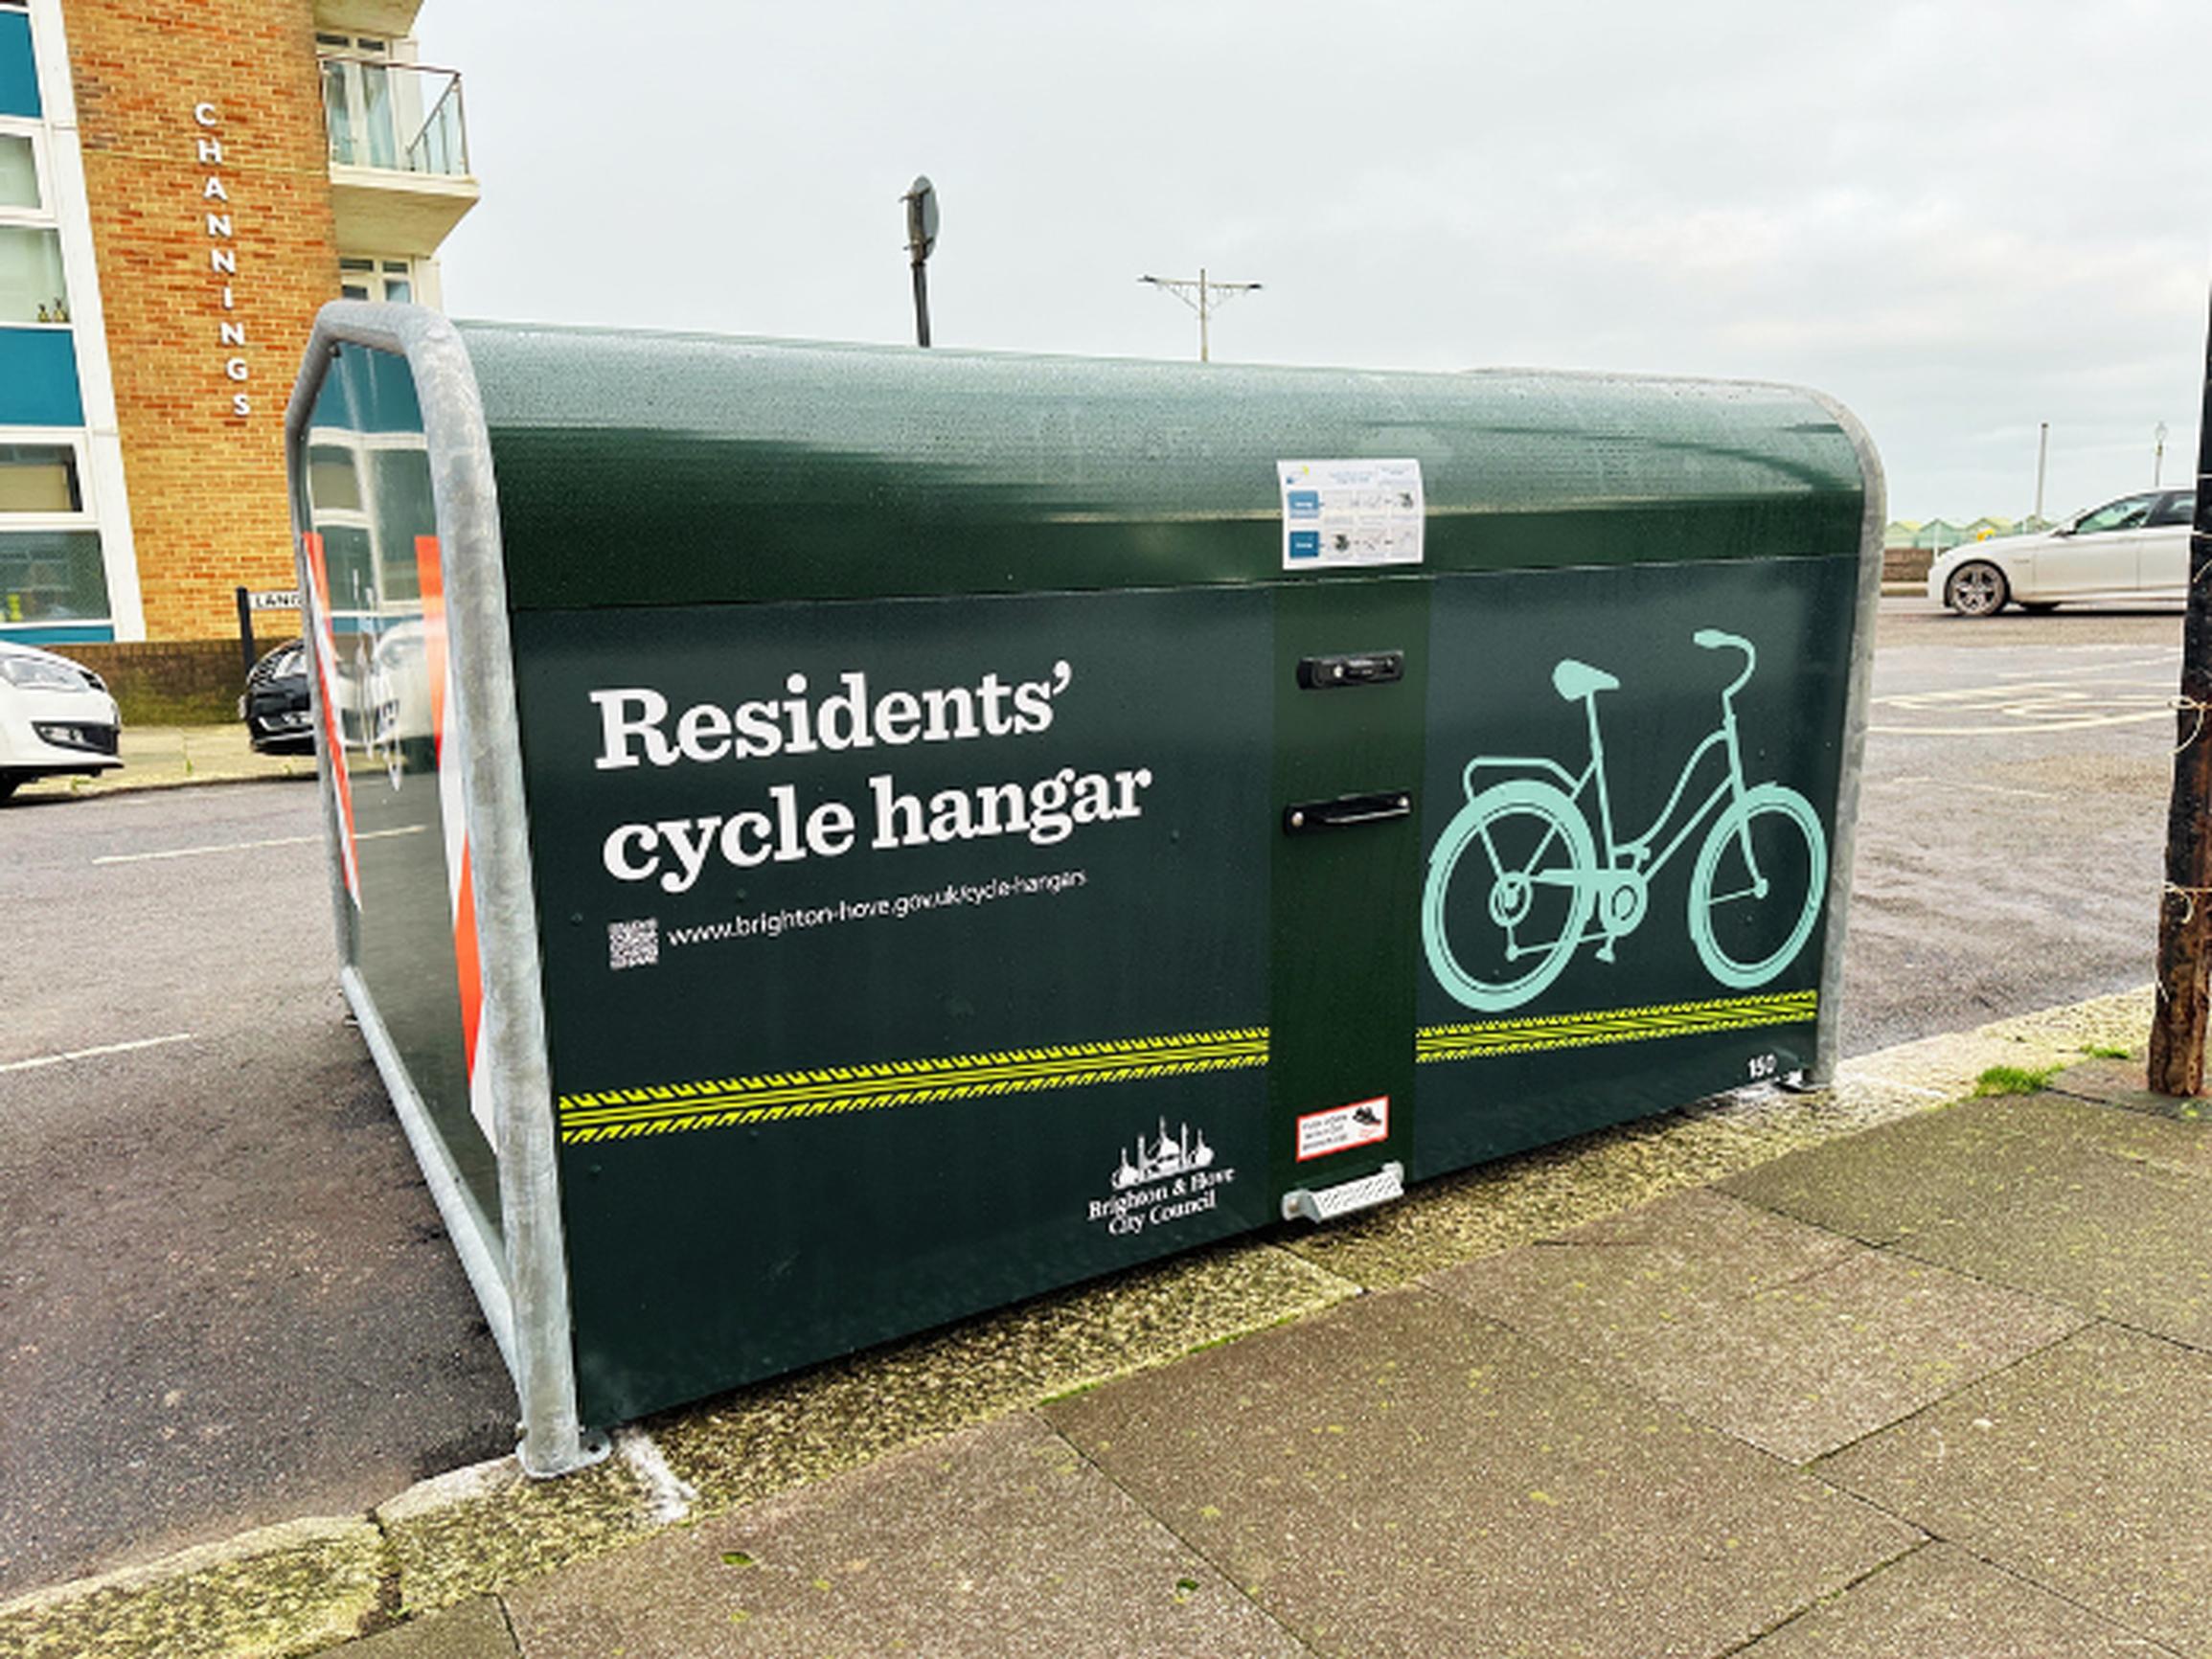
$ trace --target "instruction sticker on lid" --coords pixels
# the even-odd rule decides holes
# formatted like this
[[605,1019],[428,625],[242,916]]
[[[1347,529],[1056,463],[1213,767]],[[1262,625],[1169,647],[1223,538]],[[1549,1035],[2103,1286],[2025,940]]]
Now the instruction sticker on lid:
[[1284,529],[1283,567],[1287,570],[1327,570],[1422,563],[1424,558],[1425,499],[1420,462],[1411,459],[1278,461]]

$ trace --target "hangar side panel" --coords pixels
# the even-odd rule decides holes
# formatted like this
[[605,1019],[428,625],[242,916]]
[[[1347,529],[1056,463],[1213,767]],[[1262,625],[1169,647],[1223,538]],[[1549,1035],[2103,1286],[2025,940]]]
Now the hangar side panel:
[[437,1136],[482,1215],[496,1227],[500,1214],[499,1180],[472,1057],[478,1003],[473,919],[456,910],[464,848],[458,754],[445,746],[446,650],[443,558],[422,411],[409,362],[395,352],[349,343],[337,348],[306,430],[297,490],[305,510],[301,551],[320,726],[318,742],[334,806],[332,857],[339,870],[341,950],[366,990]]
[[610,1421],[1262,1224],[1266,1212],[1271,726],[1269,596],[1262,589],[1197,590],[519,614],[513,619],[583,1417]]
[[1820,1005],[1857,557],[1785,557],[1762,560],[1440,578],[1432,596],[1416,1072],[1420,1108],[1416,1173],[1437,1173],[1811,1067]]

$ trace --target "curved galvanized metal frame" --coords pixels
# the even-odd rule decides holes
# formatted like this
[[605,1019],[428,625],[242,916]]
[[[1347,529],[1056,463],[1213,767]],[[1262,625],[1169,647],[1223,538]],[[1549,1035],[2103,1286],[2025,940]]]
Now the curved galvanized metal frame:
[[1886,509],[1885,479],[1880,457],[1866,429],[1842,404],[1818,392],[1806,393],[1832,415],[1851,442],[1859,460],[1863,490],[1860,551],[1832,844],[1827,924],[1820,978],[1820,1009],[1813,1071],[1805,1080],[1808,1086],[1826,1086],[1834,1081],[1840,1059],[1841,990],[1849,908],[1852,893],[1862,762],[1870,713],[1871,677],[1881,586]]
[[[287,454],[298,455],[337,347],[352,344],[402,355],[410,366],[428,441],[437,527],[444,550],[453,685],[445,764],[460,763],[482,966],[483,1010],[476,1064],[487,1069],[502,1217],[495,1227],[463,1184],[352,957],[352,903],[334,859],[331,870],[346,992],[517,1390],[521,1418],[520,1463],[533,1477],[564,1474],[606,1455],[605,1437],[585,1431],[579,1417],[537,938],[495,488],[480,399],[465,344],[445,316],[420,307],[334,301],[320,311],[286,414]],[[326,827],[335,834],[338,809],[328,754],[319,764]],[[298,531],[309,525],[302,466],[294,466],[292,512]],[[302,551],[302,598],[312,600]],[[309,674],[319,721],[320,676]]]

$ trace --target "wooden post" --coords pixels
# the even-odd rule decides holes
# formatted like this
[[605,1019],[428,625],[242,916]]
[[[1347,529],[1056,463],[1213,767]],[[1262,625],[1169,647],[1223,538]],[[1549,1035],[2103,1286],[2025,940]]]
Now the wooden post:
[[2190,577],[2183,634],[2177,746],[2169,811],[2165,885],[2160,911],[2155,1008],[2149,1044],[2148,1083],[2155,1092],[2179,1097],[2202,1092],[2207,1024],[2208,969],[2212,969],[2212,334],[2208,334],[2203,411],[2201,425],[2195,516],[2190,540]]

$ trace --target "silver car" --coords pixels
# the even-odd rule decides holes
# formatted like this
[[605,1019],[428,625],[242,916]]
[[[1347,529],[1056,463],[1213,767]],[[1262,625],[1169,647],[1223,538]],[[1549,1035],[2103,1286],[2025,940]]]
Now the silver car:
[[122,764],[118,752],[120,722],[117,707],[99,675],[60,655],[11,641],[0,640],[0,801],[4,801],[28,780],[48,775],[92,775]]
[[1965,617],[1993,617],[2013,602],[2031,612],[2046,612],[2064,602],[2129,601],[2185,601],[2188,581],[2188,549],[2196,501],[2193,489],[2154,489],[2124,497],[2080,512],[2041,534],[1997,537],[1962,545],[1940,556],[1930,568],[1928,597]]

